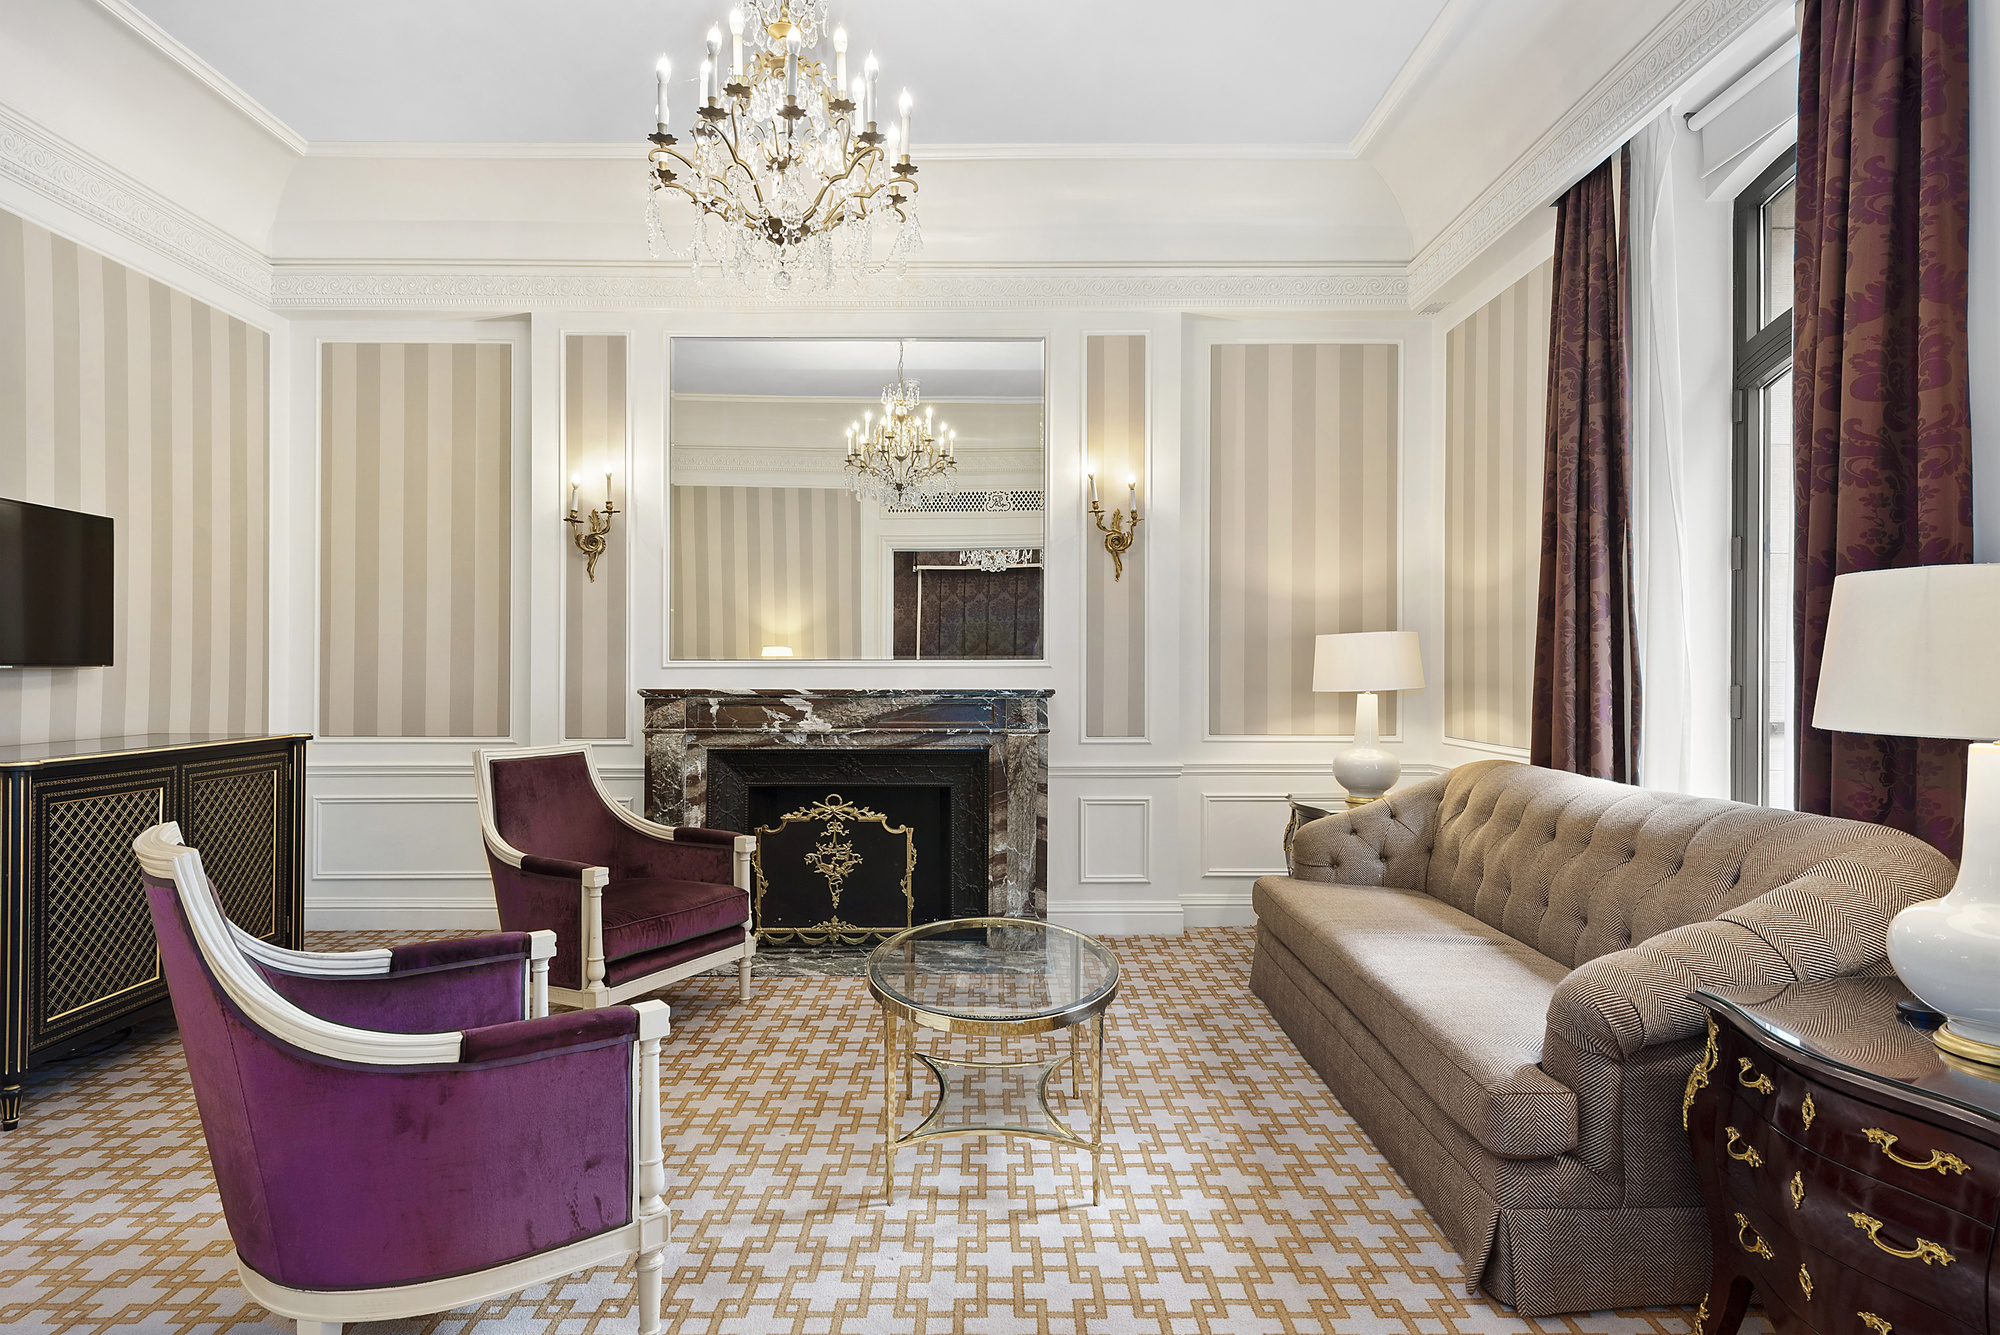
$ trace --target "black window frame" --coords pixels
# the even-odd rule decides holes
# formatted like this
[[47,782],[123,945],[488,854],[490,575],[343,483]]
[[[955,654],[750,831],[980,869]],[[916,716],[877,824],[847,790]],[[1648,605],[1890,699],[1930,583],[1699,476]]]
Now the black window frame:
[[[1731,787],[1735,800],[1768,804],[1770,738],[1764,669],[1769,657],[1770,618],[1765,603],[1763,527],[1771,500],[1769,458],[1772,448],[1791,449],[1791,441],[1769,442],[1761,398],[1766,389],[1793,366],[1793,312],[1789,309],[1768,323],[1761,320],[1766,287],[1764,207],[1796,179],[1796,149],[1787,151],[1738,195],[1735,202],[1732,288],[1733,376],[1732,390],[1733,460],[1731,683]],[[1797,747],[1796,705],[1783,744]]]

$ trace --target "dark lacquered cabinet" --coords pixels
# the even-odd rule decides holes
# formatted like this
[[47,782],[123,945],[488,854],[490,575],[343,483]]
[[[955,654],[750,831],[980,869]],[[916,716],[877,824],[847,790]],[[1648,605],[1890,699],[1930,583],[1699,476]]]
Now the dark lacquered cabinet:
[[1992,1246],[2000,1217],[2000,1084],[1938,1052],[1926,1033],[1900,1022],[1896,1003],[1910,995],[1894,978],[1851,978],[1758,991],[1697,993],[1709,1013],[1707,1046],[1685,1090],[1684,1116],[1712,1232],[1713,1278],[1697,1324],[1701,1335],[1734,1333],[1753,1295],[1778,1330],[1885,1335],[1958,1335],[1997,1328]]
[[11,1130],[20,1115],[21,1079],[24,1072],[90,1045],[148,1013],[167,1009],[167,994],[131,842],[138,831],[164,820],[178,820],[187,843],[201,850],[205,866],[234,921],[258,936],[295,949],[302,944],[304,735],[242,737],[155,736],[0,749],[0,981],[0,1122]]

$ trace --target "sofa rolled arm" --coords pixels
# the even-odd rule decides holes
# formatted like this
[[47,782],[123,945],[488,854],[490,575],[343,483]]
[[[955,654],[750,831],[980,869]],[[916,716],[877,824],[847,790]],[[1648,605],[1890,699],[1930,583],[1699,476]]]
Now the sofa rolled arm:
[[1299,880],[1424,890],[1438,816],[1447,780],[1440,774],[1368,803],[1309,822],[1294,832],[1292,848],[1293,876]]
[[1836,852],[1799,876],[1708,921],[1688,924],[1578,966],[1554,990],[1548,1014],[1550,1035],[1621,1061],[1648,1047],[1694,1037],[1705,1028],[1705,1012],[1692,998],[1698,988],[1772,986],[1878,972],[1887,968],[1886,943],[1889,921],[1906,905],[1938,897],[1949,889],[1956,871],[1942,855],[1912,839],[1900,862]]

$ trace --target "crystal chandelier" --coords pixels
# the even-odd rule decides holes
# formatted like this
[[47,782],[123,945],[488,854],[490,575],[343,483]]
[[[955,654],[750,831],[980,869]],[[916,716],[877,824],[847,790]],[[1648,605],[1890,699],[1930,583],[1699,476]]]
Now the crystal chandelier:
[[919,497],[939,493],[955,473],[955,432],[941,421],[932,426],[933,408],[925,407],[919,417],[919,383],[904,379],[904,345],[899,341],[896,383],[884,387],[881,397],[882,413],[878,421],[872,409],[847,429],[845,466],[851,491],[863,500],[873,500],[890,509],[907,509]]
[[[649,241],[658,255],[661,196],[671,189],[690,199],[698,211],[689,255],[697,277],[712,267],[736,284],[771,295],[826,289],[888,268],[902,274],[910,251],[921,244],[914,199],[917,169],[909,158],[911,96],[906,89],[899,100],[900,122],[878,131],[877,58],[867,55],[861,75],[848,82],[846,30],[826,31],[827,0],[749,0],[729,13],[729,53],[719,24],[708,31],[695,119],[684,150],[668,129],[670,63],[664,56],[658,64],[657,131],[650,136]],[[894,227],[885,263],[872,258],[878,223]]]

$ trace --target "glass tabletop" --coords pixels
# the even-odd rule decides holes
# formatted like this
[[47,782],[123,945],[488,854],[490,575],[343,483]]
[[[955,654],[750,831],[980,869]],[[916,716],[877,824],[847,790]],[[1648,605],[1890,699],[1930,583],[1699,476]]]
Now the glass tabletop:
[[1101,1007],[1115,989],[1119,973],[1116,957],[1098,941],[1072,929],[1033,920],[980,918],[950,920],[920,925],[892,937],[875,950],[868,961],[869,982],[880,994],[911,1009],[946,1018],[990,1022],[1045,1020],[1067,1015],[1085,1015]]

